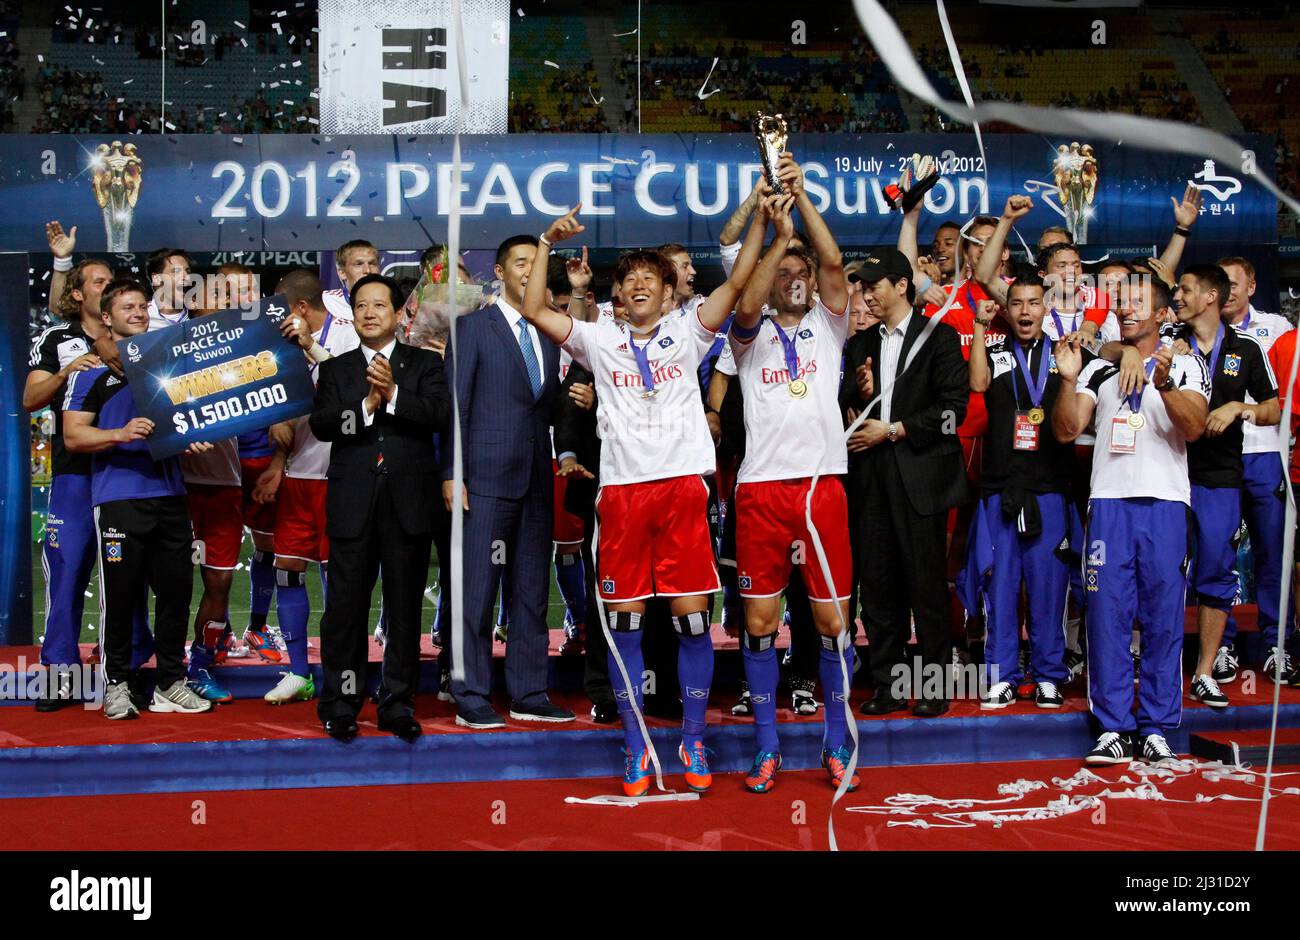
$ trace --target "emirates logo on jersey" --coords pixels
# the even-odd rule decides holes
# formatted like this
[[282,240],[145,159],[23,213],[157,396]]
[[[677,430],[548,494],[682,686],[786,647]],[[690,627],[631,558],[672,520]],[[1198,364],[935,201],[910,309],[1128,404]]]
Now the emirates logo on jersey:
[[[790,382],[791,378],[788,369],[772,369],[764,368],[761,372],[761,381],[765,384],[784,384]],[[797,378],[804,378],[817,372],[817,360],[810,360],[806,363],[801,364]]]
[[[644,381],[639,373],[631,373],[618,370],[611,370],[611,377],[614,387],[619,388],[625,387],[632,388],[639,388],[644,386]],[[653,381],[656,386],[669,381],[681,378],[683,371],[681,366],[677,364],[656,367],[652,374]]]

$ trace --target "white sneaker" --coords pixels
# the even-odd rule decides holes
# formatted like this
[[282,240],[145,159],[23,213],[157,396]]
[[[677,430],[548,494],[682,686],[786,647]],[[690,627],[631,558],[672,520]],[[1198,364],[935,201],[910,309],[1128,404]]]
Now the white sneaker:
[[155,689],[152,702],[149,706],[149,711],[157,713],[172,713],[195,714],[211,711],[214,703],[201,697],[189,688],[185,680],[179,680],[166,689]]
[[1142,757],[1148,764],[1158,765],[1166,761],[1176,761],[1177,757],[1169,747],[1165,738],[1161,735],[1152,733],[1147,735],[1143,740],[1142,747]]
[[127,682],[108,683],[105,694],[103,711],[106,718],[112,720],[126,720],[139,718],[139,710],[132,701]]
[[374,637],[376,641],[381,647],[386,645],[386,633],[382,624],[382,623],[376,625],[374,632]]
[[283,636],[282,632],[278,626],[267,625],[264,630],[276,649],[280,652],[287,655],[287,646]]
[[275,687],[264,695],[264,699],[268,704],[277,705],[298,701],[309,701],[315,697],[316,691],[313,677],[309,675],[305,677],[288,672],[281,672],[282,677]]
[[1018,696],[1017,689],[1011,683],[1003,681],[991,686],[979,705],[982,710],[996,710],[1004,708],[1016,701]]

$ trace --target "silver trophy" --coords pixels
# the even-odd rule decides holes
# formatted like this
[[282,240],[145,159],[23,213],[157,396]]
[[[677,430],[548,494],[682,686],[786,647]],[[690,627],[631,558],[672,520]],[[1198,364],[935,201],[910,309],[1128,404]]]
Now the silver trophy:
[[107,241],[106,249],[111,252],[128,252],[130,232],[134,209],[138,200],[142,183],[142,159],[138,156],[135,144],[113,141],[112,145],[98,144],[92,160],[90,182],[97,202],[102,212]]
[[782,153],[786,151],[788,138],[788,126],[782,114],[768,115],[756,110],[752,124],[754,133],[759,146],[759,153],[767,181],[774,194],[782,195],[786,194],[786,188],[775,172]]

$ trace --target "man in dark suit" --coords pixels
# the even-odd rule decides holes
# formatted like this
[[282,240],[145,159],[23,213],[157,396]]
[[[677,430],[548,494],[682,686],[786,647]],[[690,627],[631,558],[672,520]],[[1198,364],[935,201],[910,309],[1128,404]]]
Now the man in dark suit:
[[329,735],[345,741],[357,734],[356,717],[362,707],[367,663],[370,601],[381,565],[387,637],[378,709],[378,727],[410,741],[422,733],[412,708],[419,675],[419,641],[423,594],[428,573],[438,475],[434,435],[446,427],[451,409],[441,358],[436,353],[395,342],[402,298],[395,282],[374,273],[354,283],[351,298],[360,347],[322,363],[309,427],[318,439],[332,443],[326,501],[326,530],[332,544],[326,607],[320,633],[324,684],[317,711]]
[[[537,238],[514,235],[499,246],[495,271],[503,292],[496,303],[458,318],[446,363],[460,422],[463,481],[463,678],[451,682],[459,725],[479,729],[504,727],[505,722],[490,704],[492,652],[492,606],[500,584],[508,604],[509,639],[505,666],[511,718],[522,721],[562,722],[575,720],[573,712],[552,705],[547,697],[548,633],[546,617],[551,564],[554,490],[550,430],[559,390],[559,349],[520,315],[524,291],[537,249]],[[443,447],[443,496],[449,511],[453,505],[453,447]]]
[[876,696],[862,707],[867,714],[882,714],[907,708],[906,697],[899,697],[895,667],[903,663],[910,632],[909,614],[914,617],[923,676],[935,677],[917,690],[913,714],[929,718],[947,711],[946,678],[951,659],[948,638],[948,592],[945,577],[946,513],[966,497],[967,483],[957,431],[968,405],[968,376],[956,330],[913,313],[914,289],[910,264],[902,253],[889,247],[875,252],[855,275],[881,324],[855,334],[847,343],[841,402],[851,418],[870,403],[867,418],[850,439],[849,483],[859,514],[855,551]]

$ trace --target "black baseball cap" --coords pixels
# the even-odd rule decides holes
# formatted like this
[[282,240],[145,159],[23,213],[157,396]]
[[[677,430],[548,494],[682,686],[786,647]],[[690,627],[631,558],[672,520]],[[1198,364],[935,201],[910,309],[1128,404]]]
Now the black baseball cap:
[[896,248],[885,247],[875,250],[866,258],[861,267],[847,277],[850,282],[874,283],[887,277],[912,279],[914,275],[911,264],[903,253]]

